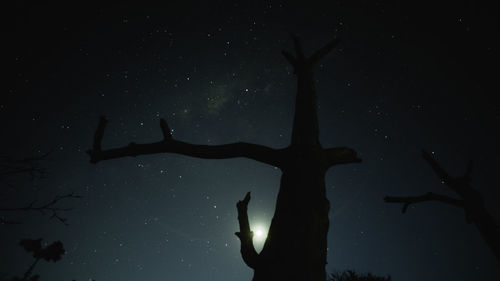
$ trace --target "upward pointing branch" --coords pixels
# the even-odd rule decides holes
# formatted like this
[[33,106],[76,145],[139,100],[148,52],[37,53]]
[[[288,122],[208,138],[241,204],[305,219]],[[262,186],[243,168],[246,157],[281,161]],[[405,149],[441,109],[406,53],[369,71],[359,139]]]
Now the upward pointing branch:
[[337,42],[336,38],[315,52],[309,57],[305,56],[302,45],[298,37],[293,36],[295,52],[295,56],[285,51],[282,52],[285,57],[294,68],[294,72],[297,77],[297,93],[295,103],[295,111],[292,135],[292,146],[299,146],[320,147],[319,138],[319,128],[317,116],[317,100],[315,87],[314,70],[315,66],[320,59],[333,49]]
[[306,59],[304,53],[301,42],[300,41],[298,37],[294,36],[292,36],[294,43],[295,53],[296,51],[296,56],[299,61],[302,61]]
[[339,39],[337,38],[335,38],[333,39],[323,47],[316,51],[309,59],[311,62],[311,63],[315,64],[318,62],[330,52],[338,45],[339,41]]
[[452,180],[452,179],[448,174],[430,154],[424,150],[422,152],[422,156],[431,167],[435,173],[440,179],[442,181],[446,184],[451,184]]
[[234,234],[240,239],[241,243],[241,250],[242,257],[244,261],[249,267],[254,269],[257,267],[258,263],[259,256],[254,247],[253,240],[253,233],[250,229],[248,216],[247,211],[249,202],[251,198],[250,196],[250,192],[248,192],[243,200],[242,200],[237,203],[238,217],[240,231]]
[[94,136],[93,147],[94,154],[101,151],[101,145],[104,133],[104,131],[108,121],[107,120],[104,116],[100,116],[99,123]]
[[166,121],[162,118],[161,120],[160,118],[160,125],[164,138],[164,140],[171,140],[172,138],[171,130],[168,125]]

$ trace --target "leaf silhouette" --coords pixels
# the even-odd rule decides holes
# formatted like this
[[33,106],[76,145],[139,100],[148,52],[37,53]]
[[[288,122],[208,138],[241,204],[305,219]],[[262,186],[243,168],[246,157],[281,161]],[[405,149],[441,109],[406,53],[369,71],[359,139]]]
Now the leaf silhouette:
[[33,252],[33,256],[36,258],[39,257],[42,250],[41,241],[43,239],[39,238],[41,239],[22,239],[19,244],[28,252]]
[[63,247],[63,243],[61,241],[58,241],[54,242],[45,248],[41,251],[40,257],[48,261],[52,260],[52,261],[56,262],[61,259],[62,255],[66,252],[65,251]]

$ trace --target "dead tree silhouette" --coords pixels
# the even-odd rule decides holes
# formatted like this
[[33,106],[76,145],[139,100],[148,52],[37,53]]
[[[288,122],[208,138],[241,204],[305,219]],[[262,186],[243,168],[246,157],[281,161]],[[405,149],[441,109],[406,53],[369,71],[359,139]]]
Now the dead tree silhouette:
[[460,199],[456,199],[451,197],[430,192],[420,196],[400,197],[386,196],[383,201],[390,203],[404,203],[401,213],[405,213],[410,204],[418,203],[428,201],[438,201],[458,207],[463,208],[465,212],[466,222],[475,224],[481,235],[495,255],[500,261],[500,226],[495,220],[487,211],[484,205],[483,199],[480,193],[470,185],[472,169],[472,161],[469,162],[464,175],[460,177],[451,177],[427,151],[423,151],[423,158],[427,161],[441,181],[457,193]]
[[297,91],[291,143],[287,148],[275,149],[260,145],[240,142],[230,144],[209,146],[191,144],[173,139],[166,121],[161,118],[160,125],[164,139],[155,143],[139,144],[132,143],[124,147],[105,150],[100,149],[107,120],[101,116],[94,138],[93,148],[88,151],[92,163],[115,158],[161,153],[176,153],[201,158],[220,159],[238,157],[248,158],[280,168],[282,172],[281,181],[275,211],[264,247],[259,254],[255,251],[252,239],[253,235],[248,222],[247,209],[250,198],[250,194],[237,204],[240,231],[236,233],[241,242],[241,252],[244,262],[255,271],[253,281],[278,280],[295,281],[326,281],[325,267],[327,255],[327,234],[329,226],[328,214],[330,206],[326,196],[324,175],[327,170],[333,165],[361,162],[354,150],[346,147],[322,148],[319,138],[314,70],[316,64],[338,44],[336,38],[306,58],[298,38],[294,37],[295,56],[283,50],[283,55],[293,67],[297,78]]

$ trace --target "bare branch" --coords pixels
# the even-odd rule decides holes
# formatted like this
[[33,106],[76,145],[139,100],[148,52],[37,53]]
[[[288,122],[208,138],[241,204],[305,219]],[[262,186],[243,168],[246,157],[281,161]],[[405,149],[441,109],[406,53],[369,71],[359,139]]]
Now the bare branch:
[[430,164],[436,174],[440,178],[442,182],[449,186],[452,190],[456,192],[462,197],[466,194],[471,193],[467,191],[470,191],[474,189],[470,185],[472,170],[473,166],[473,162],[471,161],[468,162],[466,170],[463,176],[457,177],[453,177],[449,176],[445,169],[441,167],[437,161],[433,159],[431,155],[425,151],[423,151],[423,156],[426,161]]
[[44,154],[40,156],[22,159],[14,159],[10,157],[4,155],[0,157],[0,179],[8,177],[13,175],[20,174],[26,174],[30,175],[31,179],[39,178],[43,178],[46,174],[46,169],[41,166],[40,162],[46,159],[50,152]]
[[500,226],[488,212],[484,205],[483,199],[480,193],[470,185],[472,169],[472,161],[469,162],[464,176],[454,178],[449,176],[447,172],[435,161],[429,153],[423,151],[423,157],[431,166],[440,179],[454,191],[459,195],[460,199],[451,198],[447,196],[430,193],[421,196],[409,197],[384,197],[385,202],[394,203],[404,203],[402,211],[404,214],[410,204],[433,200],[438,201],[463,208],[465,213],[467,223],[474,223],[482,236],[490,248],[500,260]]
[[171,129],[169,127],[164,118],[160,119],[160,125],[164,138],[164,140],[168,140],[172,139]]
[[309,61],[313,64],[315,64],[335,48],[338,44],[339,40],[338,38],[334,38],[324,46],[315,52],[309,59]]
[[[31,202],[30,204],[24,207],[4,208],[0,208],[0,212],[5,212],[28,211],[37,211],[44,215],[48,212],[51,213],[51,219],[54,218],[58,220],[65,225],[68,225],[67,218],[60,216],[60,212],[64,212],[72,210],[72,208],[64,208],[55,206],[60,202],[65,199],[72,198],[82,198],[82,197],[73,193],[68,193],[70,194],[56,196],[50,201],[43,204],[37,206],[36,201]],[[0,219],[0,222],[6,224],[11,224],[14,223],[4,219]]]
[[428,201],[438,201],[449,204],[454,206],[463,208],[463,201],[456,199],[443,195],[437,194],[429,192],[420,196],[400,197],[396,197],[388,196],[384,197],[384,201],[388,203],[404,203],[402,210],[402,213],[405,213],[407,209],[410,204],[418,203]]
[[[168,129],[168,125],[163,121],[161,126],[165,139],[162,141],[152,143],[142,144],[131,143],[124,147],[105,150],[101,150],[100,143],[96,144],[94,141],[94,149],[88,151],[91,163],[96,163],[103,160],[125,157],[130,156],[135,157],[141,155],[160,153],[175,153],[195,157],[209,159],[223,159],[240,157],[244,157],[278,167],[281,166],[281,151],[260,145],[241,142],[221,145],[197,145],[175,140],[165,133]],[[102,139],[103,127],[101,121],[96,132],[96,139]]]
[[303,49],[300,39],[296,36],[291,35],[294,42],[294,46],[296,55],[295,56],[286,51],[282,51],[282,53],[290,64],[294,66],[295,70],[304,68],[308,69],[313,67],[316,63],[329,53],[338,44],[339,40],[336,38],[333,39],[324,46],[312,54],[310,57],[306,58]]
[[341,164],[354,163],[358,163],[362,161],[361,159],[357,157],[357,155],[356,151],[350,148],[346,147],[336,147],[334,148],[324,149],[323,152],[325,165],[327,169],[328,168],[334,165]]
[[287,59],[287,60],[294,68],[297,67],[298,63],[297,59],[291,54],[290,53],[286,51],[282,51],[283,56]]
[[293,39],[296,56],[296,58],[300,61],[304,61],[305,59],[305,57],[301,42],[300,41],[299,37],[292,35],[292,39]]
[[441,181],[445,182],[444,183],[450,185],[453,180],[448,174],[430,154],[424,150],[423,149],[422,154],[423,158],[427,161]]
[[101,145],[104,133],[104,131],[108,121],[107,120],[105,117],[106,116],[100,116],[99,122],[94,136],[93,147],[93,151],[96,152],[101,151]]
[[258,263],[259,256],[254,247],[253,240],[253,233],[250,229],[247,211],[249,202],[251,198],[250,196],[250,192],[248,192],[243,200],[238,201],[237,205],[239,226],[240,226],[240,231],[234,234],[240,239],[241,243],[241,254],[244,261],[249,267],[254,269],[257,267]]

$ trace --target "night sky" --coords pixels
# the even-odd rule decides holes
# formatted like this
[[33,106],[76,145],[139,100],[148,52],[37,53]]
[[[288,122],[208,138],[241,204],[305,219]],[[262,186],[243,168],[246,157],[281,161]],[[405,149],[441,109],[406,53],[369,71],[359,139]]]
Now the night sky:
[[47,170],[46,178],[30,180],[28,176],[13,177],[1,184],[0,206],[23,206],[35,199],[42,203],[58,195],[74,192],[84,198],[61,201],[61,206],[74,208],[65,213],[69,226],[32,211],[1,214],[23,222],[19,225],[0,225],[0,274],[22,275],[33,259],[17,244],[21,238],[42,238],[49,243],[61,239],[67,252],[59,263],[41,261],[34,270],[44,281],[171,280],[251,280],[252,270],[240,259],[236,202],[252,191],[248,214],[253,228],[267,228],[272,218],[281,170],[248,159],[206,160],[170,154],[123,158],[91,164],[87,154],[101,113],[109,119],[102,148],[161,140],[159,118],[166,118],[176,139],[197,144],[221,144],[242,141],[280,148],[289,145],[295,100],[295,75],[280,50],[294,51],[290,33],[301,37],[307,55],[335,37],[340,38],[339,46],[322,61],[316,72],[320,137],[323,147],[348,146],[355,149],[364,162],[332,167],[326,175],[326,188],[331,205],[327,272],[349,269],[394,277],[398,281],[435,280],[500,280],[500,264],[472,224],[467,224],[462,209],[432,201],[414,205],[403,216],[400,205],[384,203],[383,196],[420,195],[429,191],[454,196],[420,155],[424,148],[453,175],[462,175],[469,160],[474,160],[472,183],[484,196],[486,207],[500,223],[500,191],[498,181],[500,149],[498,82],[498,15],[489,2],[473,1],[428,2],[414,1],[291,1],[182,1],[153,4],[31,4],[24,0],[3,9],[7,19],[2,40],[5,57],[2,64],[6,86],[0,99],[1,154],[21,158],[50,154],[42,164]]

